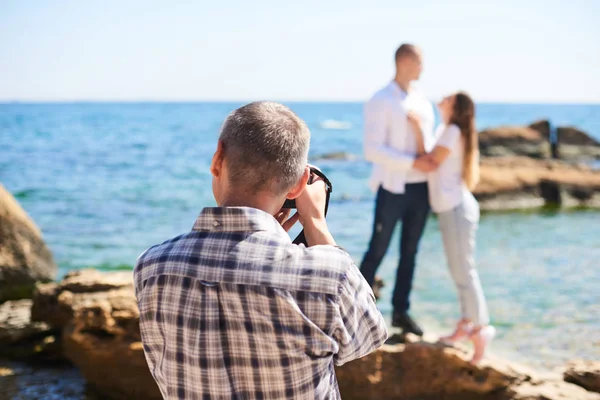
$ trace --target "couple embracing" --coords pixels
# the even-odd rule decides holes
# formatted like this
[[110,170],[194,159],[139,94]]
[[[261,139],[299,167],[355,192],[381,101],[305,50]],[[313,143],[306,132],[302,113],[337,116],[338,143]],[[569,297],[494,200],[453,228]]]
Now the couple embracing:
[[472,362],[477,363],[482,359],[487,346],[495,334],[495,329],[490,325],[486,303],[474,260],[475,236],[479,218],[479,206],[471,191],[479,179],[478,163],[479,159],[477,134],[474,121],[475,107],[471,98],[464,92],[455,93],[443,98],[438,106],[441,122],[433,134],[434,113],[430,102],[410,83],[419,79],[422,68],[422,55],[419,47],[403,43],[395,53],[396,73],[394,80],[374,95],[365,107],[365,156],[374,166],[371,182],[372,188],[377,191],[373,230],[368,250],[363,259],[360,269],[367,282],[373,286],[375,274],[386,252],[396,224],[401,221],[400,257],[392,301],[393,308],[392,325],[419,336],[423,335],[422,328],[408,315],[410,294],[419,242],[431,210],[437,214],[450,274],[456,286],[461,307],[461,317],[453,333],[441,339],[447,342],[471,339],[474,349]]

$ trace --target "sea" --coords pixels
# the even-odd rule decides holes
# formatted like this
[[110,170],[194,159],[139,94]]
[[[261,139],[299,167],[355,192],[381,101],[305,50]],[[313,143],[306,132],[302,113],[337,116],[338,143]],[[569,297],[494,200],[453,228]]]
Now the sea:
[[[41,229],[59,267],[59,277],[74,269],[93,267],[104,271],[131,270],[138,255],[150,246],[190,230],[201,208],[214,205],[209,168],[222,121],[240,103],[64,103],[38,104],[0,103],[0,181],[16,198]],[[541,369],[554,370],[572,359],[600,359],[600,211],[581,210],[560,212],[534,211],[485,213],[481,219],[477,245],[477,265],[489,306],[492,322],[499,331],[490,351],[497,355]],[[336,241],[360,264],[370,236],[373,218],[374,196],[366,183],[372,167],[362,157],[362,105],[358,103],[285,103],[306,121],[312,133],[310,159],[332,179],[333,191],[328,222]],[[436,219],[431,217],[421,242],[412,297],[411,313],[429,332],[447,333],[460,316],[456,293],[448,272]],[[553,124],[577,126],[600,140],[600,105],[518,104],[477,104],[477,128],[530,123],[540,119],[550,119]],[[390,300],[398,257],[399,238],[397,231],[378,273],[386,283],[379,305],[384,316],[391,313]],[[340,160],[322,159],[323,154],[343,152],[350,156]]]

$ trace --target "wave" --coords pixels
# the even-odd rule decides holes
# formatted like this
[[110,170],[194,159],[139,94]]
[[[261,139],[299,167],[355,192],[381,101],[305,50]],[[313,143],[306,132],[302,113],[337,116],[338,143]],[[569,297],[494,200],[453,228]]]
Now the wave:
[[350,122],[331,119],[327,119],[327,120],[321,122],[320,125],[321,128],[331,130],[347,130],[349,129],[353,126]]

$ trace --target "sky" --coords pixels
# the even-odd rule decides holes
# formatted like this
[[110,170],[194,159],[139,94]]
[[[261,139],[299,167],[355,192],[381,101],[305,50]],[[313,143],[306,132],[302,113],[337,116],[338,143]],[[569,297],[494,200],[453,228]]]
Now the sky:
[[248,101],[252,100],[309,101],[363,101],[393,77],[393,51],[403,42],[418,44],[424,51],[424,72],[418,85],[431,100],[460,89],[468,91],[479,102],[600,103],[600,0],[417,1],[311,0],[294,1],[278,0],[181,1],[125,0],[82,1],[0,0],[0,101]]

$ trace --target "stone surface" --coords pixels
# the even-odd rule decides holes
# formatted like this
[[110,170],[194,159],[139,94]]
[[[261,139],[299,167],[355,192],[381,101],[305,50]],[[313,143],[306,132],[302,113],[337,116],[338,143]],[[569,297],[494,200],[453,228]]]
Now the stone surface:
[[317,155],[312,158],[313,161],[330,160],[355,161],[354,160],[358,159],[358,156],[354,154],[341,151],[337,151],[339,152],[324,153],[324,154]]
[[139,340],[135,340],[121,336],[104,336],[101,330],[87,331],[76,326],[71,326],[65,329],[63,343],[66,356],[79,368],[87,381],[99,392],[111,398],[126,399],[158,399],[162,399],[160,392],[150,373],[144,356],[142,344]]
[[132,272],[128,271],[117,272],[113,272],[109,274],[103,273],[93,269],[86,269],[69,272],[64,278],[60,284],[60,291],[69,291],[75,293],[85,293],[107,291],[127,287],[133,287],[133,280]]
[[31,322],[31,309],[32,301],[28,299],[22,300],[8,301],[0,305],[0,343],[4,346],[8,345],[42,334],[50,333],[50,328],[46,323],[40,322]]
[[482,156],[493,157],[518,155],[536,158],[547,158],[550,154],[550,145],[546,137],[534,129],[524,126],[501,126],[501,127],[486,129],[479,133],[479,145]]
[[[92,270],[84,270],[69,275],[61,283],[38,285],[33,308],[38,311],[38,316],[52,326],[62,329],[62,340],[65,356],[80,369],[89,384],[101,393],[101,398],[128,399],[162,399],[146,363],[138,327],[139,315],[130,279],[120,273],[102,274]],[[586,400],[599,399],[596,395],[576,386],[559,380],[541,379],[525,368],[500,359],[488,358],[479,366],[473,366],[468,362],[470,354],[465,349],[433,343],[432,337],[423,342],[409,335],[403,339],[407,343],[387,344],[370,355],[336,369],[343,400],[366,399],[431,400],[435,399],[456,400],[561,399]]]
[[600,361],[589,361],[579,360],[577,361],[573,361],[568,365],[566,370],[564,373],[564,380],[582,387],[589,391],[600,393]]
[[[403,344],[386,344],[380,349],[362,359],[356,360],[336,369],[342,396],[344,400],[363,399],[405,399],[409,400],[444,399],[493,399],[510,387],[530,379],[526,372],[502,360],[487,360],[477,367],[468,362],[469,358],[465,349],[450,347],[442,344],[423,341],[416,341]],[[392,336],[388,343],[404,341]]]
[[50,251],[43,241],[40,230],[29,217],[10,193],[0,184],[0,302],[13,299],[27,298],[31,295],[35,282],[53,279],[58,271]]
[[111,398],[136,399],[161,399],[161,395],[148,369],[143,352],[138,324],[139,314],[134,294],[131,272],[102,273],[89,269],[69,273],[61,283],[38,285],[34,297],[33,312],[35,319],[42,320],[54,327],[62,329],[62,341],[65,357],[78,367],[88,382],[101,393]]
[[55,359],[60,357],[60,348],[56,342],[55,333],[46,322],[31,322],[31,309],[32,301],[28,299],[22,300],[8,301],[0,305],[0,355],[8,358],[24,360],[27,359]]
[[556,196],[557,191],[560,198],[562,207],[581,207],[600,208],[600,171],[581,165],[573,165],[566,162],[555,160],[538,160],[526,157],[500,157],[496,158],[483,158],[480,163],[481,179],[474,192],[483,210],[503,210],[533,208],[549,205]]
[[526,382],[507,390],[499,399],[514,400],[600,400],[600,395],[587,391],[578,386],[557,380],[550,380],[548,381],[540,381]]
[[[551,155],[550,142],[550,125],[547,119],[535,122],[528,126],[502,126],[483,130],[479,134],[479,138],[481,154],[488,157],[511,156],[525,156],[535,158],[547,158]],[[558,149],[561,159],[572,161],[579,161],[587,159],[600,159],[600,143],[588,134],[573,127],[557,127],[556,131],[559,145]]]

